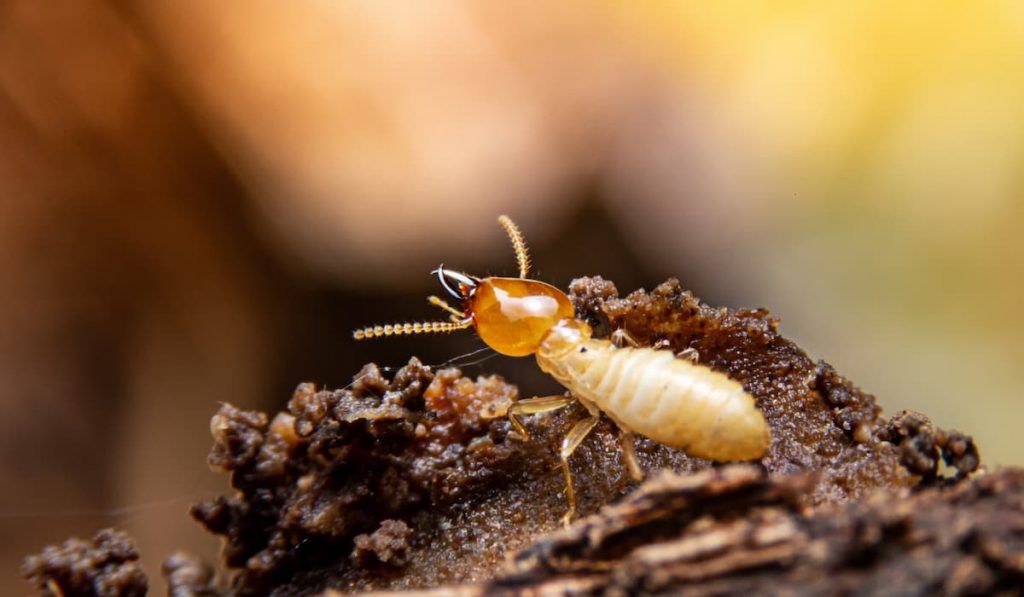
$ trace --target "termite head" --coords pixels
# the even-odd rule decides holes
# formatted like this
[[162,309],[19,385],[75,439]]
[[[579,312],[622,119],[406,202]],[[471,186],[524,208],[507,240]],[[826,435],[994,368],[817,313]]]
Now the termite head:
[[562,320],[574,318],[574,308],[568,297],[558,289],[545,283],[530,279],[493,277],[482,279],[448,269],[442,265],[435,272],[446,291],[460,302],[464,313],[471,322],[481,339],[497,352],[511,356],[526,356],[537,351],[545,334]]
[[460,303],[461,309],[453,308],[437,297],[429,297],[431,303],[447,311],[451,317],[450,322],[411,323],[369,327],[354,332],[355,339],[361,339],[389,335],[434,332],[446,332],[473,326],[484,342],[497,352],[511,356],[526,356],[537,351],[546,333],[562,321],[574,319],[575,311],[572,303],[564,293],[551,285],[527,278],[529,263],[524,240],[517,227],[505,216],[500,216],[499,221],[511,238],[515,250],[520,272],[520,278],[487,277],[483,279],[446,268],[442,265],[434,271],[445,291]]
[[563,320],[573,320],[575,313],[574,306],[566,295],[556,288],[540,281],[517,278],[487,278],[481,281],[464,303],[465,307],[480,338],[497,352],[512,356],[526,356],[537,351],[545,334]]

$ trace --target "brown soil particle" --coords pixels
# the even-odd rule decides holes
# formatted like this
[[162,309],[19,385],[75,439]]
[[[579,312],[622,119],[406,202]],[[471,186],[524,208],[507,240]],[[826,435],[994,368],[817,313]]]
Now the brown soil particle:
[[404,522],[397,520],[384,520],[378,529],[372,534],[362,534],[355,537],[355,548],[353,556],[363,564],[376,562],[399,567],[405,564],[411,530]]
[[147,578],[138,562],[139,555],[133,542],[126,533],[113,529],[102,529],[90,540],[72,538],[57,546],[48,546],[40,554],[27,557],[22,568],[22,574],[45,595],[59,597],[67,596],[128,597],[146,595],[148,583]]
[[217,583],[215,572],[209,564],[195,556],[184,552],[175,552],[164,561],[161,571],[167,583],[169,597],[214,597],[223,593]]
[[939,479],[939,460],[956,469],[955,478],[962,478],[978,469],[980,461],[978,450],[971,437],[956,431],[935,430],[928,418],[921,414],[910,411],[902,411],[896,415],[885,425],[878,429],[879,438],[900,446],[900,461],[908,470],[921,477],[923,483],[931,483]]

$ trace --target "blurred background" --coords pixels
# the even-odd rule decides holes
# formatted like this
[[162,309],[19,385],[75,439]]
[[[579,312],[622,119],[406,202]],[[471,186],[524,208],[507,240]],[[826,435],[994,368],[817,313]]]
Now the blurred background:
[[[987,465],[1024,464],[1018,428],[1024,409],[1016,384],[1024,363],[1020,298],[1024,280],[1024,5],[1018,2],[776,3],[573,2],[544,5],[471,2],[202,2],[198,0],[68,3],[11,0],[0,5],[0,437],[0,593],[29,594],[16,569],[25,554],[111,524],[136,536],[157,595],[163,591],[158,564],[179,546],[213,557],[219,546],[184,514],[190,501],[226,490],[227,477],[207,472],[208,420],[220,401],[270,411],[281,409],[301,380],[341,387],[367,360],[398,367],[414,354],[435,365],[481,346],[472,334],[354,344],[349,331],[364,324],[439,317],[423,298],[439,290],[428,272],[440,263],[479,274],[514,274],[514,258],[495,216],[506,212],[519,223],[532,247],[537,277],[564,287],[575,276],[599,274],[615,281],[623,294],[674,276],[710,304],[769,308],[782,319],[782,332],[878,397],[888,414],[907,407],[976,436]],[[469,375],[500,371],[530,393],[551,389],[530,361],[498,358],[466,368]]]

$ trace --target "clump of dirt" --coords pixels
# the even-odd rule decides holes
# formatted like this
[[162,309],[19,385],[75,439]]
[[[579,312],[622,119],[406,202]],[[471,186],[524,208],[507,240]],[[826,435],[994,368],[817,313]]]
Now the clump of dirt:
[[364,565],[375,562],[385,565],[398,566],[404,566],[407,562],[406,558],[411,534],[411,529],[403,522],[399,520],[384,520],[378,530],[371,534],[362,534],[355,537],[355,549],[352,555]]
[[374,364],[366,366],[345,390],[317,391],[309,384],[299,385],[286,411],[271,420],[263,413],[245,412],[225,403],[210,424],[216,441],[209,461],[214,467],[231,473],[231,484],[239,493],[194,505],[192,515],[214,533],[225,536],[224,559],[229,566],[242,569],[234,589],[241,593],[261,594],[303,570],[345,568],[372,576],[399,574],[406,566],[413,529],[423,529],[424,521],[416,518],[421,512],[445,507],[485,484],[502,484],[524,469],[522,442],[511,439],[505,412],[517,396],[515,388],[492,376],[469,380],[454,368],[433,373],[414,358],[389,381]]
[[138,561],[139,555],[133,541],[126,533],[112,529],[102,529],[89,540],[72,538],[57,546],[48,546],[38,555],[28,556],[22,568],[22,573],[42,594],[54,597],[74,596],[119,597],[135,597],[145,595],[148,587],[147,578]]
[[195,556],[186,552],[179,551],[168,557],[163,564],[161,571],[168,585],[168,597],[216,597],[224,592],[219,582],[215,571],[210,564]]
[[[234,493],[194,505],[191,516],[224,540],[223,561],[233,572],[229,591],[234,594],[309,594],[332,586],[346,590],[423,588],[491,580],[505,565],[506,554],[526,548],[557,529],[566,506],[557,453],[567,430],[584,414],[579,406],[524,418],[531,432],[528,441],[513,432],[505,415],[509,405],[519,398],[517,388],[496,377],[464,378],[458,369],[430,370],[414,358],[390,380],[374,365],[367,365],[346,389],[317,391],[310,383],[298,386],[286,410],[272,417],[223,405],[210,423],[215,441],[210,466],[229,473]],[[642,345],[665,344],[677,352],[695,348],[703,365],[719,370],[744,384],[769,422],[773,441],[752,475],[795,479],[783,493],[768,491],[795,511],[846,503],[880,488],[899,490],[943,481],[937,464],[943,457],[961,479],[978,467],[978,453],[970,436],[933,429],[923,418],[908,414],[883,422],[874,397],[860,390],[826,363],[814,360],[778,333],[778,322],[765,310],[732,310],[704,305],[672,279],[650,292],[637,291],[621,299],[612,283],[596,277],[577,279],[569,288],[578,313],[605,333],[622,327]],[[604,419],[571,458],[580,517],[624,496],[635,485],[622,465],[618,432]],[[714,464],[638,437],[636,455],[649,474],[665,468],[680,473],[704,471]]]
[[877,430],[877,437],[900,447],[900,463],[910,471],[921,477],[922,483],[930,484],[944,479],[939,474],[940,461],[955,469],[954,480],[964,478],[978,468],[980,461],[980,456],[976,445],[971,437],[956,431],[935,430],[928,418],[921,414],[911,411],[901,411],[886,424]]
[[[422,587],[489,577],[508,552],[555,528],[566,503],[556,454],[563,434],[581,414],[577,409],[528,418],[532,438],[524,442],[512,433],[504,414],[517,395],[516,389],[497,378],[466,379],[456,370],[432,372],[414,360],[389,380],[372,364],[362,370],[348,389],[318,392],[310,385],[299,386],[286,412],[274,419],[224,406],[214,419],[215,446],[210,463],[232,473],[232,485],[240,494],[195,506],[193,515],[215,533],[226,536],[225,563],[239,570],[236,588],[242,592],[289,591],[336,585],[350,589]],[[583,277],[570,285],[577,313],[606,330],[624,328],[643,345],[665,342],[674,350],[697,349],[701,363],[724,372],[745,384],[770,424],[774,440],[762,464],[771,474],[813,473],[810,488],[800,496],[806,505],[845,501],[878,487],[911,487],[922,471],[901,466],[903,449],[885,435],[876,401],[822,362],[816,362],[777,332],[778,322],[764,310],[729,310],[705,306],[673,281],[621,298],[610,281]],[[597,428],[572,459],[582,515],[622,496],[633,485],[621,466],[616,429],[606,421]],[[646,470],[697,471],[712,464],[640,438],[636,451]]]

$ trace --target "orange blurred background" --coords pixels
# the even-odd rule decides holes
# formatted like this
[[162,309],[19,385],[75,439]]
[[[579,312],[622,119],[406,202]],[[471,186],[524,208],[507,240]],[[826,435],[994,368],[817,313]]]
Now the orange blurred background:
[[[226,478],[206,471],[207,421],[221,400],[251,409],[280,410],[300,380],[340,387],[368,360],[399,366],[413,353],[435,365],[481,346],[471,334],[353,344],[349,330],[368,323],[437,317],[422,297],[438,291],[428,272],[440,262],[478,274],[515,272],[512,253],[494,218],[508,212],[532,244],[537,277],[563,286],[575,276],[601,274],[625,292],[675,276],[710,304],[769,307],[782,321],[782,332],[878,397],[888,414],[907,407],[976,436],[987,464],[1024,464],[1017,427],[1024,410],[1014,383],[1024,364],[1019,296],[1024,286],[1024,10],[1018,2],[840,3],[653,3],[567,2],[537,7],[452,0],[424,4],[389,1],[314,3],[170,1],[72,4],[15,0],[0,7],[0,526],[0,593],[28,593],[16,570],[22,555],[111,524],[136,536],[156,594],[162,592],[158,564],[178,546],[213,557],[218,545],[184,514],[190,501],[226,489]],[[530,394],[550,387],[529,361],[498,358],[466,368],[469,374],[500,371]]]

